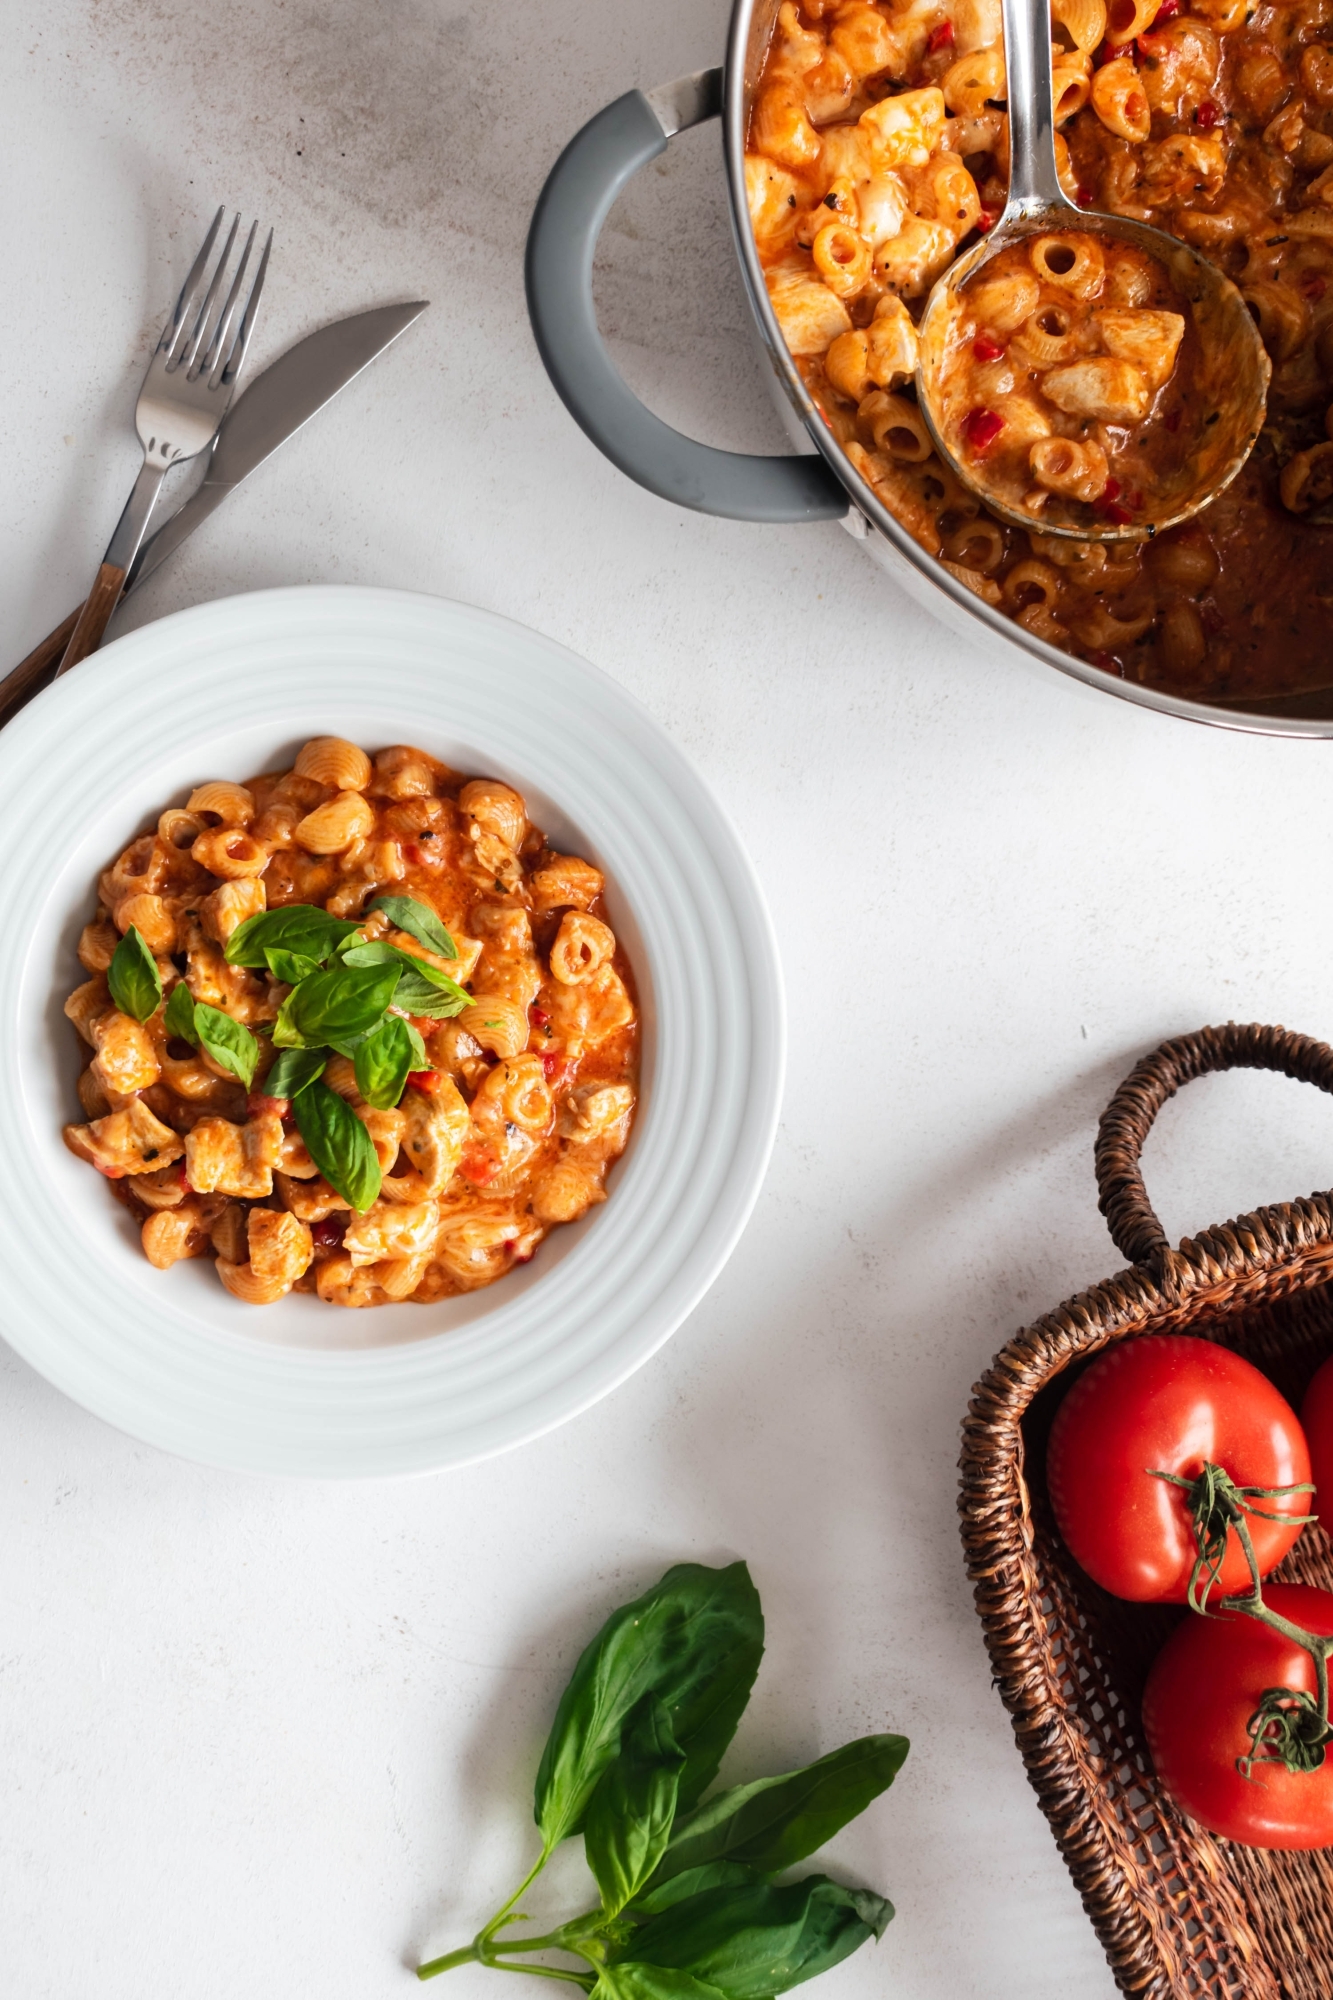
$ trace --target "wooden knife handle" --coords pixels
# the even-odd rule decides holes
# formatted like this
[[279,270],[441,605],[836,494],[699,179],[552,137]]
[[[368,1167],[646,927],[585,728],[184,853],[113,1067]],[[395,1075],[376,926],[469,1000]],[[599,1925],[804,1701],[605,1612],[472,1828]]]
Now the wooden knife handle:
[[127,571],[123,568],[104,562],[100,567],[91,590],[80,611],[57,670],[57,677],[76,665],[98,648],[124,588]]
[[7,675],[0,679],[0,726],[43,686],[59,662],[74,631],[79,614],[76,609]]

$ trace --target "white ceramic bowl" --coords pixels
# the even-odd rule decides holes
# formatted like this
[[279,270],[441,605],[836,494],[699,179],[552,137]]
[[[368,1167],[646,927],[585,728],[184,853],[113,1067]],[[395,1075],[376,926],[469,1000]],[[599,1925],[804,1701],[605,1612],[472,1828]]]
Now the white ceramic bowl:
[[[434,598],[368,589],[308,588],[255,593],[180,613],[117,642],[51,688],[0,733],[0,1117],[0,1328],[13,1347],[60,1389],[124,1431],[178,1453],[224,1466],[329,1477],[417,1473],[475,1460],[543,1433],[613,1389],[670,1336],[719,1272],[753,1207],[770,1154],[780,1098],[784,1037],[781,973],[761,893],[732,827],[688,763],[619,685],[554,643],[497,616]],[[579,1224],[553,1232],[526,1269],[464,1299],[345,1312],[301,1294],[259,1310],[231,1300],[205,1260],[158,1273],[143,1259],[132,1222],[96,1176],[63,1148],[59,1127],[77,1114],[75,1045],[61,1005],[81,974],[74,951],[102,866],[194,782],[280,766],[309,735],[335,732],[370,747],[414,741],[463,771],[512,781],[549,837],[606,870],[608,911],[637,971],[644,1024],[642,1097],[629,1150],[610,1176],[610,1199]]]

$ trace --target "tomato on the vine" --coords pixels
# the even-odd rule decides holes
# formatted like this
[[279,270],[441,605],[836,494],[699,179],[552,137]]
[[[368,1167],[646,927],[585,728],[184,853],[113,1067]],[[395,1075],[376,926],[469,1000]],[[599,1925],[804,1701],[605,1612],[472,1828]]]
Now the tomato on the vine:
[[[1310,1456],[1298,1417],[1270,1381],[1247,1361],[1215,1343],[1187,1336],[1151,1334],[1118,1344],[1097,1360],[1067,1394],[1055,1418],[1048,1453],[1048,1486],[1060,1533],[1077,1562],[1096,1582],[1119,1597],[1136,1601],[1186,1601],[1200,1552],[1187,1487],[1210,1465],[1220,1466],[1238,1489],[1293,1488],[1310,1481]],[[1291,1492],[1280,1498],[1249,1497],[1244,1516],[1262,1576],[1278,1564],[1302,1532],[1301,1520],[1316,1506],[1309,1493]],[[1208,1593],[1213,1600],[1249,1589],[1249,1567],[1234,1527],[1217,1526],[1217,1569]]]
[[[1255,1754],[1246,1772],[1237,1764],[1264,1747],[1253,1744],[1249,1728],[1267,1690],[1280,1689],[1316,1697],[1316,1673],[1310,1654],[1297,1643],[1242,1613],[1226,1612],[1204,1618],[1189,1614],[1158,1656],[1149,1673],[1143,1700],[1144,1733],[1160,1779],[1186,1813],[1216,1834],[1257,1847],[1307,1849],[1333,1845],[1333,1758],[1312,1769],[1291,1769],[1271,1755]],[[1263,1599],[1270,1610],[1315,1636],[1333,1636],[1333,1594],[1303,1585],[1267,1585]]]
[[1311,1476],[1316,1486],[1316,1498],[1308,1511],[1317,1511],[1319,1507],[1318,1493],[1322,1490],[1327,1498],[1330,1518],[1322,1522],[1326,1529],[1333,1528],[1333,1357],[1321,1366],[1310,1383],[1301,1407],[1301,1419],[1308,1443],[1312,1469]]

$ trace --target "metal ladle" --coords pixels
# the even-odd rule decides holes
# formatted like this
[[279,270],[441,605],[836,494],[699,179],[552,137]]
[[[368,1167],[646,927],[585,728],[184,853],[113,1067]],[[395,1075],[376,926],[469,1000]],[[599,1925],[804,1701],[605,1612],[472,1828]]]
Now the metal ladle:
[[[1271,367],[1256,326],[1235,285],[1194,248],[1142,222],[1075,206],[1060,187],[1056,162],[1049,0],[1002,0],[1011,175],[1006,206],[992,230],[937,281],[920,322],[920,358],[915,380],[919,404],[943,463],[1001,519],[1027,529],[1084,541],[1137,541],[1192,518],[1230,483],[1247,459],[1262,426]],[[1156,492],[1144,492],[1144,505],[1130,524],[1098,519],[1087,525],[1072,525],[1035,515],[993,495],[984,484],[984,469],[959,459],[946,441],[940,389],[959,292],[1003,250],[1026,237],[1076,231],[1122,242],[1147,254],[1163,267],[1192,318],[1200,340],[1195,382],[1199,404],[1211,416],[1184,470]]]

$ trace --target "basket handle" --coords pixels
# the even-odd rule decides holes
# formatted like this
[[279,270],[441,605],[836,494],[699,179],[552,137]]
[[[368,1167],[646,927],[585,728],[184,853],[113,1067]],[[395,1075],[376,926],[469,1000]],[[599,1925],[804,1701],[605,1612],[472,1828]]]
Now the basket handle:
[[1159,1284],[1174,1288],[1187,1272],[1185,1260],[1171,1248],[1147,1194],[1140,1167],[1141,1148],[1161,1107],[1187,1082],[1206,1073],[1237,1068],[1270,1069],[1333,1094],[1333,1047],[1277,1026],[1231,1023],[1170,1040],[1142,1059],[1118,1089],[1099,1124],[1095,1155],[1100,1208],[1116,1246],[1134,1263],[1149,1266]]

